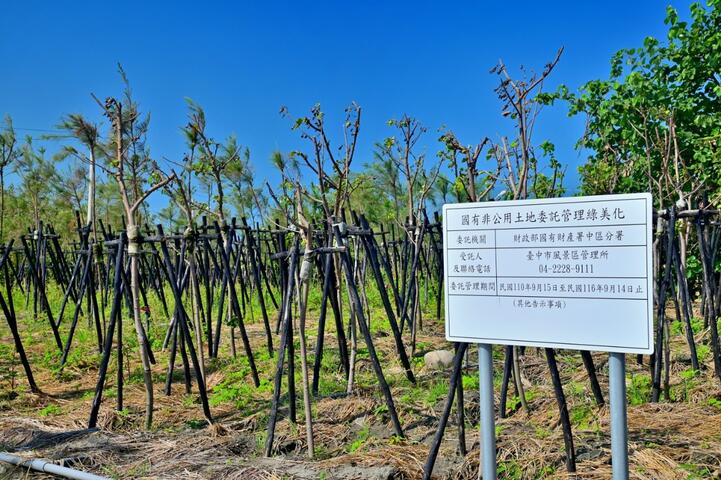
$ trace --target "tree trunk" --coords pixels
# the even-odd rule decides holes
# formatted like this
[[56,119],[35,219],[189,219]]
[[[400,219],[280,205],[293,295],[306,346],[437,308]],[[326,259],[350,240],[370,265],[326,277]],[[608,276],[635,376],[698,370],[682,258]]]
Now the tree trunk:
[[525,390],[522,382],[520,362],[520,348],[517,346],[513,346],[513,377],[521,404],[526,412],[530,412],[530,410],[526,398],[525,394]]
[[150,429],[152,425],[153,411],[153,384],[151,368],[147,346],[144,338],[142,322],[140,313],[139,290],[139,278],[138,257],[139,253],[138,232],[138,226],[129,223],[128,227],[129,247],[131,275],[131,292],[134,324],[137,336],[143,370],[143,374],[146,392],[145,428]]
[[94,239],[96,239],[95,216],[95,191],[96,187],[95,164],[95,155],[94,150],[91,146],[90,153],[89,178],[88,179],[88,201],[86,221],[86,225],[89,225],[92,229]]
[[0,167],[0,243],[4,242],[4,225],[5,203],[4,175],[4,168]]
[[306,320],[307,302],[309,290],[309,278],[311,267],[311,257],[312,253],[311,246],[312,230],[309,229],[309,234],[305,241],[305,251],[299,275],[299,320],[302,378],[306,432],[308,448],[307,453],[309,458],[314,458],[314,450],[313,427],[310,397],[310,390],[307,359],[306,332]]

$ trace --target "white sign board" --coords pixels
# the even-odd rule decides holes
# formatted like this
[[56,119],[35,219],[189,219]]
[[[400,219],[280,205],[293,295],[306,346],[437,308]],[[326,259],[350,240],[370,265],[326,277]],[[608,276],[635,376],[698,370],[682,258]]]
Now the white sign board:
[[646,354],[653,353],[652,202],[650,193],[457,204],[447,204],[443,206],[446,333],[448,341],[531,346]]

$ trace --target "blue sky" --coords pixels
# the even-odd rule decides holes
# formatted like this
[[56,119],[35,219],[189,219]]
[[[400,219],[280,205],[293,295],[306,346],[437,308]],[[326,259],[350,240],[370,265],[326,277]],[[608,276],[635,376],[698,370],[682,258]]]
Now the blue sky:
[[[283,104],[294,114],[303,114],[320,101],[330,122],[341,122],[344,107],[354,100],[364,109],[356,168],[372,158],[372,144],[393,133],[385,121],[405,113],[415,116],[429,129],[423,147],[430,157],[439,149],[437,128],[446,125],[465,143],[474,143],[487,136],[495,139],[508,131],[511,122],[500,117],[500,106],[493,91],[497,79],[487,72],[501,57],[508,66],[540,69],[562,45],[566,50],[547,87],[563,83],[574,89],[589,79],[607,77],[610,57],[618,49],[639,46],[645,36],[664,37],[665,1],[613,1],[597,2],[255,2],[49,2],[18,1],[5,3],[0,21],[0,115],[11,114],[19,133],[39,135],[53,127],[64,113],[80,112],[100,122],[99,110],[90,97],[91,91],[101,98],[122,92],[115,63],[123,63],[140,106],[151,113],[150,152],[158,158],[180,159],[185,148],[179,129],[186,121],[185,97],[191,97],[206,109],[209,133],[218,140],[233,132],[250,150],[258,181],[278,179],[268,161],[273,150],[287,151],[303,145],[278,112]],[[572,147],[583,131],[583,118],[567,118],[564,105],[543,111],[535,137],[537,143],[547,139],[556,143],[559,160],[568,166],[570,188],[577,183],[576,167],[585,157]],[[689,2],[673,2],[683,17],[687,17]]]

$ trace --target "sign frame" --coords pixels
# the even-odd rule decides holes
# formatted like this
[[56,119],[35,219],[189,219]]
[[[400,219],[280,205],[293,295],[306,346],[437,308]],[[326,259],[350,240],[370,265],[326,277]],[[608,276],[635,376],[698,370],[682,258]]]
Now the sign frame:
[[[651,354],[654,350],[654,305],[653,252],[652,248],[653,222],[653,201],[650,193],[623,194],[524,200],[497,201],[448,204],[443,205],[443,243],[445,330],[447,340],[456,342],[496,344],[612,352],[634,354]],[[645,329],[635,324],[637,337],[642,333],[645,345],[638,344],[628,345],[619,340],[618,344],[558,341],[553,336],[554,332],[546,330],[547,337],[540,339],[528,338],[529,332],[522,332],[517,338],[503,338],[491,335],[482,336],[451,335],[452,323],[458,324],[464,321],[478,322],[478,314],[469,319],[452,318],[451,310],[452,294],[450,293],[449,272],[452,263],[449,259],[450,232],[448,228],[449,212],[461,210],[493,212],[515,209],[519,212],[536,207],[572,208],[581,205],[585,208],[590,204],[606,205],[632,202],[637,217],[641,207],[644,214],[642,223],[609,223],[609,226],[636,228],[636,236],[642,235],[646,244],[626,245],[622,244],[618,247],[636,248],[633,252],[644,246],[645,258],[643,276],[633,276],[638,285],[645,285],[645,298],[631,299],[638,301],[645,300]],[[602,322],[605,314],[598,311],[598,302],[605,298],[590,298],[588,303],[595,304],[579,321],[588,322]],[[525,231],[523,227],[501,226],[497,228],[470,228],[465,231],[493,232],[494,244],[500,231],[506,236],[509,230]],[[594,225],[587,222],[582,225],[543,225],[547,229],[562,228],[596,228],[605,224]],[[490,319],[486,317],[482,321],[506,321],[524,313],[510,310],[503,317]],[[585,308],[574,302],[581,302],[585,299],[566,297],[563,303],[573,302],[576,309]],[[585,279],[606,278],[612,281],[628,277],[609,275],[605,277],[596,277],[589,275]],[[511,248],[494,245],[492,251],[490,247],[483,247],[497,255],[498,250]],[[559,279],[568,277],[550,275],[544,279]],[[494,269],[498,286],[498,259]],[[623,340],[624,332],[620,330],[616,336]],[[504,296],[496,292],[499,304]],[[546,298],[556,298],[550,292]],[[629,322],[641,320],[628,318]]]

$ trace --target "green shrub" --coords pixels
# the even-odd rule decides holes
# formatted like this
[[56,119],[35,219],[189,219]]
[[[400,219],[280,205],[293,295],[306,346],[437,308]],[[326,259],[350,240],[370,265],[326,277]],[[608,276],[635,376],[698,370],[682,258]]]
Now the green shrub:
[[647,402],[651,392],[652,380],[650,375],[640,374],[631,374],[631,383],[628,389],[628,396],[630,404],[636,406]]

